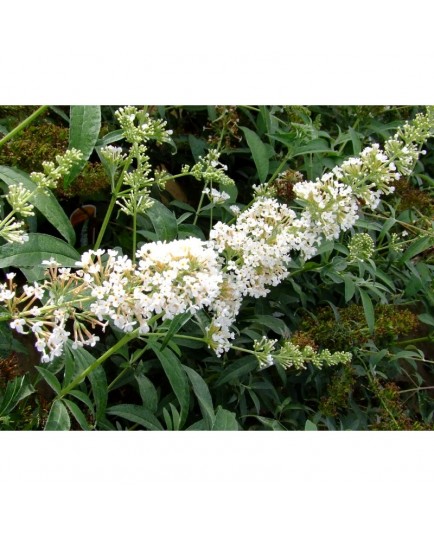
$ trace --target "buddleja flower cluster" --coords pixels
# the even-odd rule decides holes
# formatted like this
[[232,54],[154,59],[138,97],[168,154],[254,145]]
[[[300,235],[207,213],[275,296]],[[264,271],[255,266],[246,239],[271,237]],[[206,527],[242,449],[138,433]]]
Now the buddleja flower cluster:
[[366,233],[358,233],[353,236],[350,241],[348,245],[349,252],[348,259],[350,262],[355,261],[365,261],[370,259],[374,253],[375,249],[373,239]]
[[[13,281],[13,274],[8,275],[9,281],[0,286],[0,303],[4,303],[12,319],[11,326],[19,332],[33,331],[44,360],[50,360],[61,354],[64,341],[72,334],[76,346],[97,344],[96,330],[104,330],[108,323],[127,333],[135,330],[143,336],[153,329],[158,319],[172,319],[180,313],[203,313],[209,318],[203,334],[209,346],[218,356],[231,348],[237,316],[245,296],[262,297],[289,276],[288,263],[294,253],[308,259],[315,255],[322,240],[333,238],[352,227],[357,219],[359,206],[377,207],[381,196],[392,191],[392,183],[413,166],[421,152],[421,144],[434,129],[434,112],[429,108],[427,116],[418,116],[413,123],[405,125],[383,150],[375,144],[367,148],[356,158],[351,158],[313,182],[300,182],[293,187],[300,208],[297,212],[258,190],[253,204],[238,215],[234,224],[217,223],[211,231],[208,242],[193,238],[165,243],[158,242],[144,245],[136,253],[136,263],[114,250],[85,251],[75,271],[59,267],[47,260],[48,278],[40,285],[26,286],[19,295]],[[302,368],[307,361],[320,368],[325,363],[334,364],[347,362],[350,357],[347,353],[316,352],[307,346],[303,349],[287,341],[279,349],[275,349],[275,342],[264,338],[255,343],[254,350],[262,366],[278,362],[285,367]],[[125,107],[120,114],[121,125],[127,132],[131,143],[139,144],[150,129],[135,126],[136,110]],[[353,239],[350,254],[366,256],[371,254],[372,245],[365,236]],[[200,174],[207,170],[221,176],[223,171],[212,154],[200,162]],[[43,296],[43,307],[36,305]]]
[[[71,273],[71,268],[62,268],[54,259],[42,262],[48,269],[48,277],[42,284],[24,285],[21,293],[17,294],[17,287],[14,281],[16,274],[12,273],[7,274],[8,283],[0,284],[0,302],[4,302],[10,314],[15,316],[14,320],[10,323],[10,327],[22,334],[33,333],[36,339],[35,347],[41,354],[41,362],[52,361],[55,357],[62,356],[64,345],[72,333],[67,329],[73,329],[74,348],[85,345],[94,346],[99,338],[94,332],[97,327],[105,329],[106,323],[101,322],[92,314],[84,309],[85,303],[91,299],[85,296],[88,286],[85,281],[77,274]],[[72,326],[67,328],[67,323]]]
[[82,158],[82,152],[76,149],[71,149],[66,151],[64,155],[60,155],[56,156],[56,163],[45,161],[43,163],[43,172],[34,172],[29,175],[36,186],[32,191],[24,187],[23,183],[9,185],[8,192],[5,197],[12,210],[0,222],[0,237],[11,243],[23,243],[28,241],[28,236],[25,230],[26,225],[24,221],[15,219],[17,215],[26,218],[34,215],[34,207],[30,201],[37,193],[46,193],[48,189],[55,188],[59,180],[68,174],[74,164],[79,162]]
[[233,185],[234,181],[226,174],[227,170],[227,166],[219,162],[220,154],[217,150],[211,148],[205,157],[200,156],[197,163],[191,167],[187,165],[183,166],[182,171],[185,174],[192,174],[197,180],[202,181],[207,185],[210,184]]
[[[120,210],[131,216],[146,213],[146,210],[152,206],[153,200],[150,195],[150,188],[156,179],[151,176],[152,168],[149,162],[149,157],[147,153],[149,140],[153,140],[160,144],[170,142],[172,131],[166,129],[167,121],[151,118],[148,113],[133,106],[127,106],[116,111],[115,115],[122,129],[125,138],[131,145],[128,155],[123,154],[119,147],[107,146],[101,152],[113,180],[118,168],[123,164],[121,175],[122,185],[126,188],[116,194],[118,198],[116,203],[120,206]],[[126,169],[134,163],[134,168],[130,170]]]
[[273,340],[264,337],[254,342],[254,350],[260,364],[260,368],[265,368],[278,362],[285,369],[292,368],[299,370],[305,369],[308,362],[320,369],[325,365],[330,366],[332,365],[345,364],[351,361],[352,355],[348,352],[336,352],[332,353],[327,349],[318,352],[308,345],[302,348],[290,341],[286,341],[280,348],[276,349],[277,340]]

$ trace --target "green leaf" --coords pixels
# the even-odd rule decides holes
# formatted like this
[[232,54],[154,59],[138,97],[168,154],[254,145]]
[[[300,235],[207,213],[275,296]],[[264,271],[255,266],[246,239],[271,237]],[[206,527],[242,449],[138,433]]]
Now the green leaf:
[[167,347],[162,350],[156,341],[149,341],[148,346],[152,349],[159,360],[181,407],[181,426],[185,423],[188,413],[190,397],[190,393],[188,380],[186,372],[183,369],[181,363],[174,353]]
[[83,154],[83,158],[79,163],[75,164],[69,173],[64,179],[64,187],[67,188],[81,172],[94,149],[97,141],[101,126],[101,106],[88,106],[78,105],[70,108],[70,117],[69,149],[74,148],[80,150]]
[[265,426],[270,429],[274,431],[281,431],[286,430],[277,420],[270,418],[264,417],[258,416],[260,415],[255,415],[256,418]]
[[61,390],[61,385],[59,381],[53,373],[45,368],[39,366],[35,366],[41,376],[46,382],[53,390],[56,394],[59,394]]
[[139,391],[143,404],[147,409],[153,413],[157,412],[158,402],[158,394],[156,389],[152,382],[143,374],[135,374],[135,378],[139,387]]
[[287,336],[289,332],[287,325],[279,318],[275,317],[271,315],[254,315],[256,316],[249,319],[252,322],[258,323],[270,329],[274,332],[281,336]]
[[223,407],[219,406],[218,407],[213,427],[212,428],[213,431],[238,431],[239,429],[235,414],[222,408]]
[[113,143],[121,140],[125,137],[124,133],[122,129],[117,129],[119,130],[112,131],[96,142],[95,147],[101,148]]
[[[75,231],[68,217],[52,192],[48,190],[39,191],[29,200],[33,204],[50,223],[67,241],[71,245],[75,243]],[[9,168],[5,166],[0,166],[0,179],[8,185],[17,184],[22,183],[25,188],[30,191],[34,191],[38,186],[32,181],[27,173]]]
[[426,236],[416,240],[402,255],[398,261],[401,265],[408,261],[415,256],[419,254],[429,248],[432,244],[432,237]]
[[4,322],[0,322],[0,359],[5,358],[9,356],[12,350],[13,338],[12,331],[8,325]]
[[374,308],[370,297],[368,293],[359,287],[359,291],[361,298],[363,307],[366,320],[370,333],[373,334],[375,327],[375,317]]
[[183,223],[178,225],[178,230],[177,239],[185,239],[194,236],[202,240],[206,240],[205,236],[203,232],[197,225]]
[[194,423],[185,430],[188,431],[209,431],[209,429],[206,421],[204,420],[206,419],[200,419],[200,420]]
[[38,266],[34,267],[20,267],[20,269],[26,279],[28,283],[33,283],[36,281],[40,281],[45,278],[45,274],[46,268],[45,266]]
[[[220,191],[226,193],[231,197],[225,202],[231,205],[235,203],[237,199],[238,195],[238,189],[235,183],[231,183],[229,184],[221,184],[220,187]],[[233,215],[233,213],[229,211],[229,210],[226,206],[226,210],[231,213],[231,218]]]
[[191,313],[187,312],[176,315],[170,322],[169,328],[164,338],[161,343],[160,349],[163,350],[176,333],[191,319]]
[[338,155],[338,152],[334,151],[330,148],[329,143],[325,139],[321,138],[317,138],[313,140],[302,146],[297,146],[292,133],[281,133],[277,133],[269,137],[275,139],[279,141],[288,147],[291,151],[291,158],[298,156],[308,154],[322,153],[326,153],[330,155]]
[[142,406],[131,404],[120,404],[108,408],[106,412],[109,415],[113,415],[127,420],[140,425],[147,429],[156,431],[160,430],[160,432],[163,428],[158,420],[149,410]]
[[418,319],[422,322],[428,325],[434,326],[434,316],[428,313],[425,313],[418,315]]
[[311,141],[305,145],[299,148],[295,148],[291,155],[293,157],[308,154],[322,153],[326,152],[330,154],[338,154],[336,151],[332,151],[327,141],[321,138],[319,138]]
[[73,396],[85,404],[88,408],[94,417],[95,413],[95,410],[93,405],[88,395],[81,391],[77,390],[73,390],[69,392],[69,396]]
[[374,271],[373,269],[372,272],[373,276],[379,279],[380,279],[389,287],[391,291],[395,291],[395,286],[393,280],[385,273],[377,267],[376,266]]
[[68,351],[69,352],[65,352],[64,357],[65,355],[64,362],[64,372],[63,383],[65,386],[67,385],[72,381],[76,367],[76,364],[74,359],[72,353]]
[[395,225],[396,221],[396,219],[392,217],[389,217],[384,223],[380,234],[378,238],[378,242],[382,242],[381,241],[389,230]]
[[[169,424],[169,428],[175,431],[179,431],[181,426],[181,424],[180,415],[175,406],[171,403],[169,403],[169,406],[171,410],[171,420],[170,418],[168,419],[165,415],[165,419]],[[169,416],[167,411],[166,408],[163,408],[163,415],[165,412],[167,416]]]
[[188,140],[193,157],[196,163],[198,162],[199,158],[200,157],[205,155],[208,145],[205,141],[190,134],[188,136]]
[[162,410],[162,412],[166,427],[166,430],[171,431],[173,430],[173,425],[171,416],[167,409],[164,407]]
[[257,359],[253,356],[246,356],[246,357],[237,359],[237,360],[229,365],[222,373],[217,381],[215,385],[220,386],[231,381],[240,377],[254,370],[258,367],[258,363]]
[[305,431],[316,431],[318,430],[316,424],[308,419],[305,423]]
[[27,376],[21,376],[15,378],[7,383],[5,392],[0,402],[0,416],[6,415],[12,411],[19,402],[34,392],[35,390],[32,385],[31,385]]
[[149,218],[154,229],[158,240],[165,241],[169,241],[173,240],[177,237],[178,229],[177,221],[175,216],[164,204],[154,199],[153,205],[146,211],[146,216]]
[[269,169],[269,158],[267,149],[265,145],[261,140],[257,134],[253,131],[246,127],[240,127],[244,133],[246,138],[247,143],[250,149],[258,174],[259,179],[262,184],[265,181],[268,175]]
[[187,366],[183,366],[183,367],[187,374],[192,386],[194,392],[198,400],[202,415],[208,425],[208,429],[211,429],[213,425],[215,419],[215,415],[211,395],[208,387],[206,383],[200,375],[195,371]]
[[63,266],[74,266],[76,261],[80,260],[80,255],[75,249],[59,239],[48,235],[35,233],[29,235],[29,240],[23,244],[5,244],[0,247],[0,268],[5,268],[10,266],[23,267],[41,265],[43,260],[48,260],[52,257]]
[[90,430],[90,428],[86,418],[82,411],[75,402],[72,401],[67,399],[64,399],[63,401],[75,419],[82,429],[86,431]]
[[351,127],[349,127],[349,131],[353,147],[353,153],[354,155],[358,155],[361,151],[362,148],[359,134]]
[[64,404],[61,400],[55,400],[52,405],[48,417],[44,430],[49,431],[65,431],[70,429],[70,418],[67,410]]
[[68,116],[60,107],[56,106],[50,106],[49,108],[58,115],[68,124],[70,123],[70,119]]
[[349,274],[344,274],[343,276],[345,288],[345,302],[347,303],[351,300],[355,293],[356,288],[355,285],[354,281],[351,275]]
[[[107,404],[108,394],[108,388],[106,375],[102,366],[99,366],[90,373],[87,377],[91,385],[93,397],[95,402],[96,410],[96,415],[95,417],[97,421],[104,415]],[[83,348],[71,349],[72,341],[67,341],[65,348],[67,352],[71,352],[78,366],[77,375],[94,363],[96,360],[90,353]]]

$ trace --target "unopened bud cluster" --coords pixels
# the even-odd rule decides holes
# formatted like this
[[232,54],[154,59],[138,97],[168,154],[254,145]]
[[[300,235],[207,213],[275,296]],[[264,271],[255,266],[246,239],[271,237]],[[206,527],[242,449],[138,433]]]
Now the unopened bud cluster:
[[305,369],[308,363],[310,363],[317,368],[321,369],[324,365],[331,366],[350,362],[352,357],[351,353],[347,352],[336,352],[332,353],[327,349],[319,351],[314,350],[311,346],[307,345],[302,347],[290,341],[285,341],[281,347],[276,350],[277,340],[269,339],[265,336],[254,342],[253,350],[257,359],[258,359],[260,368],[265,368],[276,363],[280,364],[285,369],[293,368],[297,370]]
[[169,142],[173,131],[165,129],[167,122],[163,120],[151,118],[149,114],[144,110],[140,110],[133,106],[126,106],[119,109],[114,113],[123,131],[126,140],[132,144],[146,144],[149,140],[154,140],[160,143]]
[[234,181],[226,174],[227,170],[227,166],[219,162],[220,154],[217,150],[211,148],[205,157],[200,156],[197,163],[191,167],[187,165],[183,166],[182,171],[183,173],[192,175],[198,180],[203,181],[206,185],[209,184],[233,185]]
[[153,205],[153,200],[150,195],[150,189],[154,182],[164,182],[162,177],[154,178],[151,174],[152,170],[147,153],[149,140],[153,140],[160,144],[170,142],[172,131],[166,129],[167,122],[160,119],[151,118],[148,113],[133,106],[127,106],[116,111],[115,115],[123,131],[124,137],[131,145],[127,155],[123,154],[121,149],[113,146],[108,146],[101,150],[102,155],[111,168],[113,176],[120,165],[124,164],[125,168],[121,173],[121,179],[124,190],[117,193],[117,203],[122,211],[129,215],[134,217],[138,214],[144,214]]
[[375,249],[374,246],[374,242],[370,235],[366,233],[358,233],[353,236],[350,241],[348,245],[349,252],[348,259],[350,261],[365,261],[370,259],[374,253]]
[[53,162],[43,162],[43,172],[34,172],[29,175],[32,181],[36,183],[36,188],[32,190],[25,188],[23,183],[13,184],[9,186],[8,193],[4,196],[8,202],[12,209],[0,223],[0,237],[11,243],[23,243],[28,241],[28,236],[25,231],[25,223],[21,220],[16,220],[15,216],[20,215],[23,219],[34,215],[34,208],[30,201],[35,194],[39,192],[45,193],[47,189],[56,187],[59,179],[67,175],[70,171],[73,165],[82,160],[82,152],[76,149],[71,149],[66,151],[64,155],[60,155],[56,156],[57,165]]

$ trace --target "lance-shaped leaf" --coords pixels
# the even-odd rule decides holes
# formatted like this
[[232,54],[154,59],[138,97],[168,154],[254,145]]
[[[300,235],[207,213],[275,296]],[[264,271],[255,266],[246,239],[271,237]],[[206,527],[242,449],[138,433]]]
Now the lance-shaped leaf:
[[0,268],[5,268],[11,266],[17,267],[40,266],[43,260],[48,260],[52,257],[63,266],[74,266],[76,261],[80,260],[80,255],[75,249],[59,239],[53,237],[49,235],[35,233],[29,235],[29,240],[22,244],[11,243],[0,246]]
[[81,172],[93,151],[97,141],[101,126],[101,110],[100,106],[71,106],[70,113],[70,126],[69,149],[75,148],[81,151],[83,155],[83,159],[78,163],[74,165],[69,173],[64,179],[64,187],[67,188]]

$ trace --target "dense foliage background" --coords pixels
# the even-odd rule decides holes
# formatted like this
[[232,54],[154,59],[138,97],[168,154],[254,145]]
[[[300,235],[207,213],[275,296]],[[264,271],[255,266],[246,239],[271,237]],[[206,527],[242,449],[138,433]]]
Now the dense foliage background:
[[[401,178],[394,193],[384,198],[376,212],[363,209],[354,229],[322,245],[317,256],[305,263],[293,258],[288,279],[261,299],[246,298],[237,321],[238,333],[233,345],[248,349],[261,335],[289,340],[301,346],[353,353],[351,364],[319,368],[309,364],[302,371],[275,365],[259,370],[257,358],[234,349],[219,358],[201,342],[182,338],[182,334],[200,337],[198,324],[184,316],[171,324],[173,343],[156,346],[136,340],[121,348],[77,386],[60,407],[54,400],[57,392],[120,340],[120,334],[112,330],[90,351],[67,348],[63,356],[42,367],[31,336],[19,337],[4,323],[0,323],[0,428],[12,430],[40,429],[259,430],[424,430],[433,428],[433,334],[434,320],[433,253],[433,208],[434,162],[433,141],[427,142],[426,154],[409,177]],[[403,106],[151,106],[146,109],[151,116],[164,119],[173,133],[173,145],[150,145],[150,159],[153,169],[179,176],[184,165],[192,166],[213,147],[236,185],[225,188],[230,198],[227,204],[206,207],[202,203],[203,184],[188,175],[167,182],[165,190],[153,187],[154,206],[148,215],[138,219],[139,242],[180,239],[191,236],[206,239],[214,222],[234,219],[229,205],[236,203],[242,209],[252,201],[253,186],[273,179],[279,201],[290,204],[294,202],[293,185],[302,180],[313,180],[374,142],[383,143],[407,120],[411,119],[424,108]],[[100,149],[110,141],[122,146],[114,113],[118,106],[101,106],[97,132],[86,166],[57,187],[54,194],[76,231],[75,251],[82,252],[92,248],[109,204],[111,182],[100,156]],[[73,135],[72,115],[74,107],[50,107],[0,148],[0,170],[40,171],[44,160],[52,160],[70,146]],[[100,247],[119,247],[129,255],[134,246],[131,221],[119,210],[112,217]],[[30,261],[12,260],[9,245],[0,245],[1,281],[12,266],[20,269],[20,285],[44,276]],[[8,135],[37,108],[4,106],[0,108],[0,135]],[[353,232],[368,233],[376,248],[368,259],[351,261],[349,245]],[[65,238],[41,211],[27,221],[30,231]],[[10,210],[3,200],[2,216]],[[6,193],[8,183],[0,183]]]

